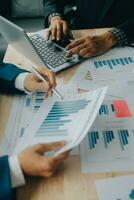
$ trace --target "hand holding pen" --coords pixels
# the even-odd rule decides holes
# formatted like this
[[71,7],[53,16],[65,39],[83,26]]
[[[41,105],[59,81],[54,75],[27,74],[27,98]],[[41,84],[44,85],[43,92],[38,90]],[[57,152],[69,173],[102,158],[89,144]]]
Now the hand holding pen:
[[[32,73],[27,76],[24,81],[24,85],[25,89],[31,92],[37,91],[38,90],[45,91],[46,93],[46,97],[51,96],[54,91],[55,91],[54,89],[56,86],[56,81],[54,72],[53,72],[48,69],[44,67],[38,67],[38,69],[33,68],[31,68],[32,72]],[[41,80],[37,75],[36,75],[38,73],[42,78]],[[33,71],[33,69],[37,72],[36,74]]]

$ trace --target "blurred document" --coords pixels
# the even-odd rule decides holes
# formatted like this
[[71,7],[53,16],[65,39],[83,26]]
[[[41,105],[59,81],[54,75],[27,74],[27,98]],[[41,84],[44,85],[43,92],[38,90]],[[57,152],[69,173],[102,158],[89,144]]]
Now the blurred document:
[[19,152],[26,147],[32,144],[58,141],[63,140],[67,140],[67,145],[54,154],[56,155],[65,151],[71,149],[79,144],[83,139],[89,130],[91,126],[94,121],[99,109],[100,105],[101,105],[107,90],[107,87],[97,89],[96,90],[79,94],[71,94],[67,93],[63,100],[56,99],[52,98],[49,98],[43,102],[39,110],[39,111],[26,130],[25,133],[16,147],[14,153],[18,153]]
[[98,180],[96,183],[97,190],[98,194],[99,200],[130,200],[134,199],[134,175],[130,175],[132,176],[127,176],[111,178],[106,179],[102,180]]

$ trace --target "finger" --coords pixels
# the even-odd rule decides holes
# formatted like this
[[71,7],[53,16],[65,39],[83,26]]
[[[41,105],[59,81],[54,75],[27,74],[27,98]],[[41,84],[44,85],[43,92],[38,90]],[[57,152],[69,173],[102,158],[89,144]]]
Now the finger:
[[87,44],[83,43],[85,44],[78,45],[77,47],[73,48],[67,52],[66,56],[68,57],[73,55],[74,54],[78,53],[83,49],[87,47]]
[[45,98],[52,96],[52,90],[51,89],[47,91],[45,95]]
[[68,34],[68,27],[66,23],[63,23],[63,34],[66,35]]
[[49,82],[52,88],[55,88],[56,86],[56,80],[55,73],[49,70],[47,72],[45,69],[44,74],[46,76],[47,76]]
[[76,40],[74,41],[65,48],[68,50],[69,50],[73,48],[78,46],[79,45],[83,44],[85,41],[84,39],[79,39],[81,40]]
[[52,32],[51,30],[52,34],[51,32],[52,38],[52,40],[55,40],[56,39],[57,31],[57,26],[55,25],[53,26],[52,27]]
[[87,57],[88,54],[91,54],[91,49],[87,48],[84,48],[80,50],[79,55],[83,57]]
[[57,27],[57,41],[61,40],[62,34],[62,24],[59,23],[61,22],[58,22]]
[[66,159],[67,159],[69,155],[69,151],[65,152],[57,156],[49,158],[51,159],[51,163],[52,162],[57,166],[58,165]]
[[58,141],[60,142],[55,142],[51,143],[41,144],[35,145],[35,150],[40,153],[45,153],[43,152],[51,151],[59,149],[65,145],[67,143],[64,141]]
[[50,86],[49,82],[43,83],[45,82],[38,82],[36,79],[33,84],[33,86],[34,90],[38,90],[47,91],[51,88],[51,84]]
[[47,32],[47,37],[46,35],[47,40],[49,40],[51,35],[51,28],[49,28]]

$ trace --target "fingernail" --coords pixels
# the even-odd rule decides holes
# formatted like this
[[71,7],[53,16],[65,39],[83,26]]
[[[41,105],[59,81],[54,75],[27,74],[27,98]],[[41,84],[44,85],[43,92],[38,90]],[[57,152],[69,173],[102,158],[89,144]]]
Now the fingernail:
[[66,54],[67,59],[69,56],[70,58],[70,53],[68,51]]

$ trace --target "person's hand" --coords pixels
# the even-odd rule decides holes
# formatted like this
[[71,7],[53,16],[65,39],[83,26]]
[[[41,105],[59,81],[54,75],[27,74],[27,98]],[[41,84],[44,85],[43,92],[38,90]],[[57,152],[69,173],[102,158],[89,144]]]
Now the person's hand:
[[27,75],[24,81],[24,88],[29,91],[32,92],[36,91],[41,90],[46,92],[46,97],[52,95],[52,90],[50,89],[55,88],[56,84],[56,81],[54,72],[53,72],[46,68],[42,67],[38,67],[37,70],[39,73],[40,74],[46,79],[47,79],[48,82],[45,83],[41,81],[36,77],[30,73],[31,74]]
[[49,28],[48,27],[47,38],[48,40],[51,37],[52,40],[56,40],[59,41],[64,39],[64,37],[67,37],[71,39],[73,38],[73,36],[70,30],[68,23],[59,16],[54,16],[56,17],[52,17]]
[[56,171],[58,168],[68,156],[70,152],[66,152],[57,156],[53,157],[48,157],[44,155],[44,153],[49,151],[53,151],[57,150],[65,145],[65,141],[61,141],[59,142],[44,144],[39,144],[29,147],[23,151],[18,155],[18,159],[21,167],[25,174],[30,176],[49,177],[53,175]]
[[102,54],[106,52],[112,47],[116,45],[117,41],[117,40],[113,33],[111,32],[106,32],[106,33],[96,36],[87,36],[78,40],[73,41],[73,42],[66,47],[66,48],[68,51],[67,55],[65,56],[69,57],[76,53],[81,56],[86,58],[91,57],[97,56]]

